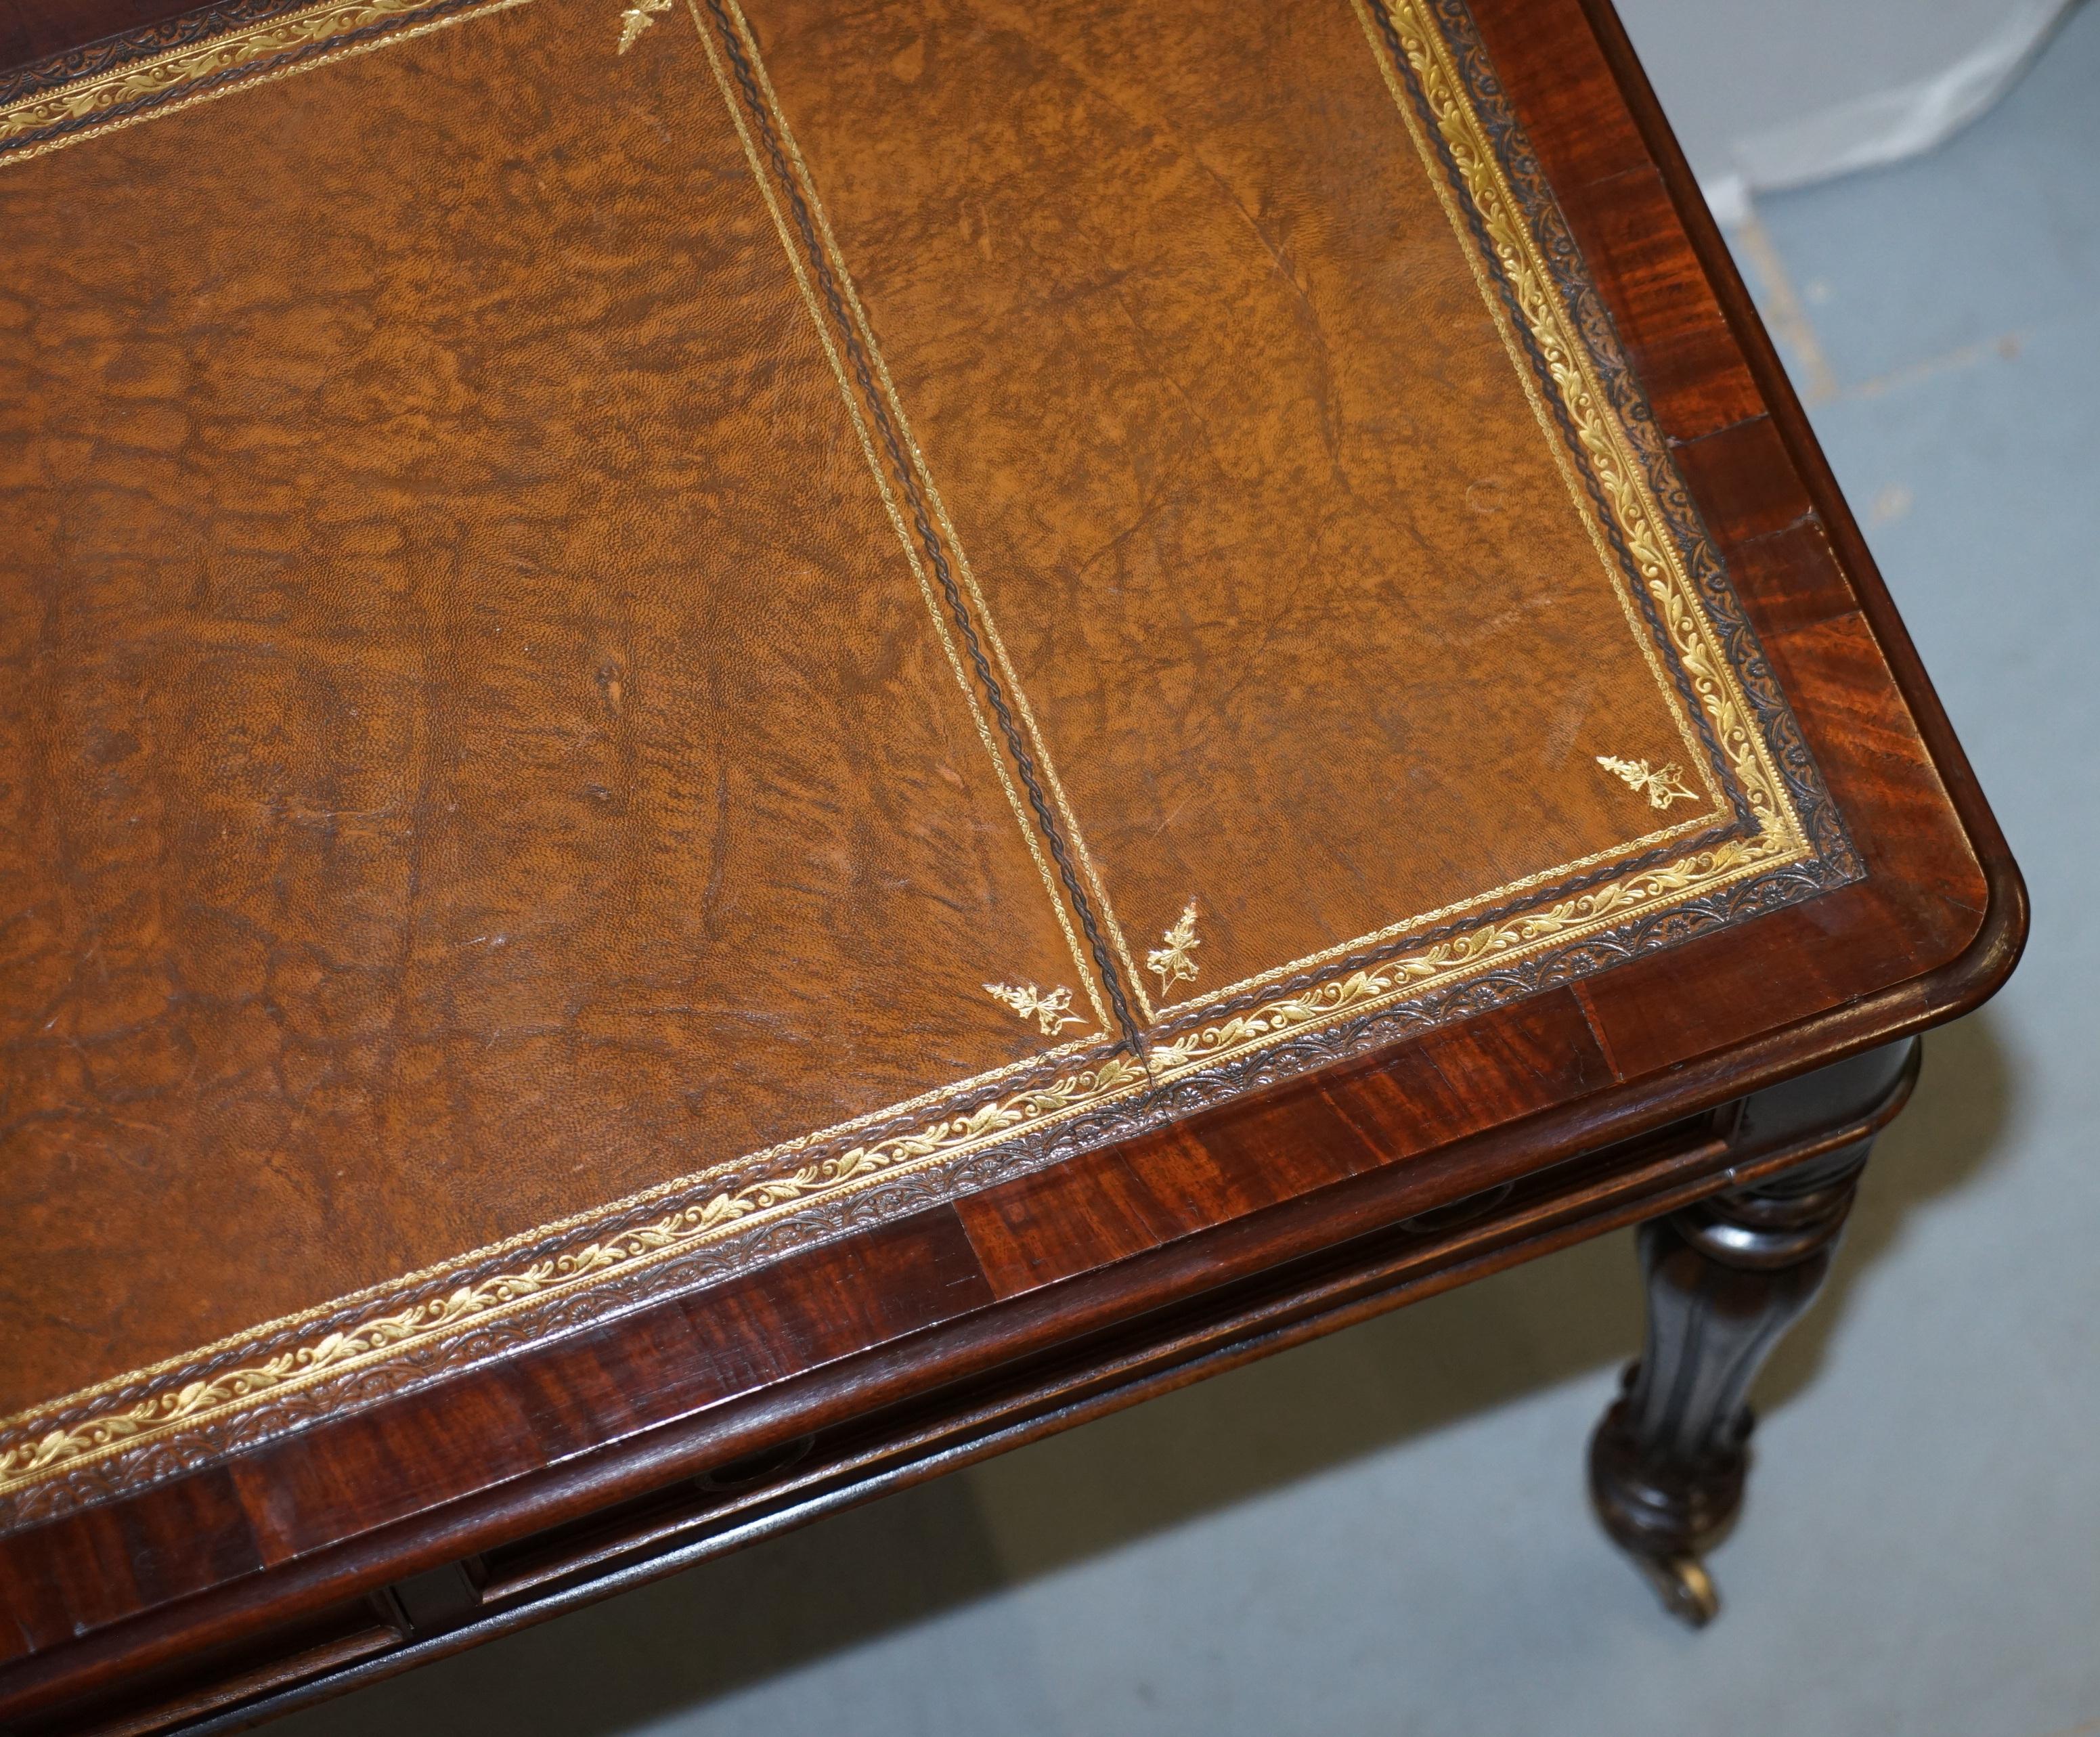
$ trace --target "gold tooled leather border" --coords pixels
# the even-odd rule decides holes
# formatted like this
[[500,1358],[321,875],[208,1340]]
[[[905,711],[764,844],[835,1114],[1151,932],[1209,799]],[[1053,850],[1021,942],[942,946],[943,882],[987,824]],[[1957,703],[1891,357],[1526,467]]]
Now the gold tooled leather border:
[[[0,1528],[20,1524],[193,1466],[324,1414],[339,1396],[364,1400],[421,1384],[524,1342],[649,1299],[651,1276],[670,1284],[711,1249],[741,1267],[761,1263],[801,1235],[837,1234],[858,1202],[917,1204],[998,1178],[986,1157],[1023,1169],[1131,1132],[1200,1103],[1526,992],[1543,978],[1679,938],[1686,910],[1696,928],[1812,893],[1862,872],[1831,814],[1812,843],[1798,808],[1806,750],[1780,765],[1736,668],[1687,564],[1682,492],[1664,455],[1643,447],[1599,373],[1600,333],[1580,333],[1538,240],[1539,192],[1515,189],[1432,7],[1462,19],[1461,0],[1351,0],[1433,180],[1454,165],[1465,195],[1444,194],[1454,224],[1478,224],[1503,300],[1517,313],[1513,336],[1541,363],[1617,535],[1661,615],[1757,819],[1754,831],[1634,872],[1608,876],[1531,908],[1452,922],[1432,935],[1211,1020],[1176,1026],[1139,1061],[1086,1043],[1061,1046],[1042,1061],[925,1095],[907,1106],[657,1188],[0,1420]],[[1386,32],[1400,45],[1405,79],[1379,51]],[[373,11],[392,0],[299,13]],[[520,2],[491,0],[443,22]],[[1771,871],[1819,862],[1789,880]]]
[[135,56],[123,54],[124,40],[116,42],[115,63],[54,86],[41,86],[0,106],[0,166],[63,148],[147,118],[165,115],[241,88],[318,67],[391,42],[457,24],[473,17],[527,3],[528,0],[322,0],[317,3],[152,53],[154,30],[135,33],[148,51]]

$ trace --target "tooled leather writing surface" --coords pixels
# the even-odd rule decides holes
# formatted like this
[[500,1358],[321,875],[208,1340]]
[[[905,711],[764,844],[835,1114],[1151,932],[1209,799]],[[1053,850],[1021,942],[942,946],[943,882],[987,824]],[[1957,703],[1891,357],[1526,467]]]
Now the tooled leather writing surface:
[[[1266,33],[1237,10],[871,14],[847,28],[781,0],[752,12],[821,209],[786,213],[758,78],[742,112],[702,14],[668,13],[618,53],[615,14],[586,0],[533,0],[0,171],[0,214],[37,271],[0,307],[0,397],[24,438],[0,496],[9,557],[11,956],[4,1410],[982,1074],[1117,1036],[1102,994],[1147,989],[1140,960],[1179,909],[1201,910],[1199,991],[1719,816],[1695,746],[1593,537],[1357,15],[1342,2]],[[884,468],[881,363],[853,386],[850,320],[822,301],[823,207],[926,449],[929,528],[904,457]],[[1124,958],[1096,972],[1085,902],[1058,881],[1054,801]],[[943,542],[968,587],[993,679],[974,677],[935,584]],[[1602,754],[1687,764],[1677,813],[1597,765]],[[994,983],[1068,994],[1074,1031],[988,994]]]

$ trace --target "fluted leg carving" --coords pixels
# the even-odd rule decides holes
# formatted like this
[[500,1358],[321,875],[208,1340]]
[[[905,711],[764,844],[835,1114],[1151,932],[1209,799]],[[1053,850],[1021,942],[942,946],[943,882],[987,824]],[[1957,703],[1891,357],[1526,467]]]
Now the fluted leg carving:
[[1806,1308],[1820,1286],[1873,1140],[1868,1137],[1753,1186],[1719,1195],[1641,1228],[1639,1243],[1649,1306],[1646,1342],[1640,1360],[1627,1369],[1623,1392],[1592,1436],[1590,1459],[1590,1492],[1604,1528],[1650,1579],[1671,1613],[1701,1627],[1718,1611],[1718,1598],[1701,1558],[1726,1531],[1741,1504],[1753,1417],[1745,1397],[1754,1376],[1782,1333]]

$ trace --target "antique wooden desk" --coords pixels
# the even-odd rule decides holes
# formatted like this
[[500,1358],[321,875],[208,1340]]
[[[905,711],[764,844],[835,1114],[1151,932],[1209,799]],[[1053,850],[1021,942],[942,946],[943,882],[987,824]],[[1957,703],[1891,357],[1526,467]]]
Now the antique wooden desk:
[[2011,969],[2025,929],[2018,877],[1628,50],[1603,0],[221,0],[0,6],[0,603],[4,603],[5,1157],[0,1164],[0,1730],[227,1730],[1612,1227],[1645,1220],[1650,1340],[1590,1452],[1599,1514],[1683,1616],[1715,1607],[1698,1558],[1740,1499],[1751,1372],[1818,1281],[1875,1130],[1901,1104],[1919,1029],[1975,1006]]

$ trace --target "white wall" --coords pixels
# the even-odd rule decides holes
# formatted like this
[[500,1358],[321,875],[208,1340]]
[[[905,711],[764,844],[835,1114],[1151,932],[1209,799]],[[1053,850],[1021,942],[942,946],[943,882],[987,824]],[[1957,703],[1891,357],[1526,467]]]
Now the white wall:
[[1983,112],[2014,80],[2071,0],[1617,0],[1621,16],[1715,212],[1725,223],[1746,215],[1749,195],[1889,161],[1926,149]]

